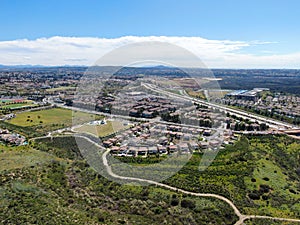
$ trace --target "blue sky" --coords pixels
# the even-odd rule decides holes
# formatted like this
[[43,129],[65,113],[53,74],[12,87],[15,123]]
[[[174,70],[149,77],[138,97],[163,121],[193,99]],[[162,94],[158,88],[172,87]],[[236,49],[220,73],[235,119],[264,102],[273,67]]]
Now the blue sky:
[[209,40],[226,40],[248,42],[261,41],[269,44],[250,45],[239,49],[235,53],[260,55],[277,54],[291,54],[300,52],[300,1],[294,0],[259,0],[244,1],[238,0],[209,0],[205,1],[197,0],[178,1],[170,0],[116,0],[112,1],[80,0],[52,0],[48,1],[32,0],[1,0],[0,5],[1,10],[0,17],[0,42],[22,39],[35,40],[41,38],[50,38],[54,36],[73,37],[90,37],[114,39],[126,36],[157,36],[180,37],[200,37]]

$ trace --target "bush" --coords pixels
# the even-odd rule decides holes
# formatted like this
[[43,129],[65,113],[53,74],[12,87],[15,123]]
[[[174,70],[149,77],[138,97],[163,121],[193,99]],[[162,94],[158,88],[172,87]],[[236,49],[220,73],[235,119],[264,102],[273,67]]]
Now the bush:
[[179,199],[175,198],[172,199],[170,204],[172,205],[170,206],[177,206],[179,203]]
[[296,170],[297,175],[300,176],[300,168],[299,166]]
[[187,199],[183,199],[181,202],[181,207],[185,208],[194,209],[196,206],[194,201],[192,200]]
[[271,180],[267,177],[264,177],[263,180],[267,181]]
[[264,193],[268,193],[271,189],[270,186],[266,185],[260,185],[260,192]]
[[251,193],[248,194],[248,195],[250,199],[255,200],[259,200],[260,198],[260,197],[259,193],[253,192]]

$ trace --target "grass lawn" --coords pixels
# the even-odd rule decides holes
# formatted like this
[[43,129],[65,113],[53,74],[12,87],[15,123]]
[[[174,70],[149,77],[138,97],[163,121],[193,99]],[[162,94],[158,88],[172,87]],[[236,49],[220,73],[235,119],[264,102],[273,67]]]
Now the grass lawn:
[[81,112],[77,111],[73,111],[73,115],[71,110],[60,108],[51,108],[53,109],[42,110],[38,111],[24,112],[17,114],[16,117],[7,122],[9,122],[9,123],[20,126],[27,127],[39,125],[61,124],[63,124],[66,126],[71,126],[72,124],[72,118],[76,117],[76,123],[79,123],[88,121],[93,120],[95,116],[91,114]]
[[36,106],[36,104],[28,103],[16,103],[18,104],[14,104],[4,105],[0,107],[3,109],[14,109],[23,107]]
[[92,125],[86,124],[82,126],[75,129],[75,131],[79,132],[88,133],[101,137],[104,137],[113,133],[130,127],[128,126],[124,126],[122,122],[118,121],[107,121],[107,123],[102,125]]
[[26,146],[14,147],[9,147],[2,145],[0,145],[0,171],[21,168],[30,166],[34,165],[38,163],[47,162],[49,162],[54,159],[58,158],[45,152],[43,152],[31,149],[30,148]]
[[23,107],[28,106],[35,106],[37,105],[32,102],[34,101],[28,100],[27,100],[23,102],[17,103],[13,103],[13,101],[6,100],[2,100],[1,102],[0,100],[0,108],[3,109],[14,109]]

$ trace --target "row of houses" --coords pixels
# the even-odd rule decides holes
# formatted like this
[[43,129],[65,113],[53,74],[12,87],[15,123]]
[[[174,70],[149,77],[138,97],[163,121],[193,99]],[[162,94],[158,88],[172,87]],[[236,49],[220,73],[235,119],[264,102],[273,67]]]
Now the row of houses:
[[176,145],[175,144],[166,146],[159,145],[155,146],[114,146],[110,148],[110,153],[113,155],[121,156],[138,157],[138,156],[145,157],[158,154],[163,155],[171,154],[174,153],[179,152],[182,154],[187,154],[191,153],[191,148],[196,148],[194,150],[198,149],[198,146],[193,146],[192,144],[185,142]]
[[139,157],[137,156],[145,157],[158,154],[161,155],[174,154],[172,153],[188,154],[199,151],[211,148],[212,149],[218,148],[222,144],[220,140],[215,140],[211,141],[207,141],[209,142],[204,141],[198,142],[195,141],[185,142],[184,141],[177,144],[172,143],[164,146],[159,144],[152,146],[130,146],[126,145],[120,146],[113,146],[109,147],[110,151],[110,154],[118,156],[120,156]]
[[197,140],[201,136],[209,136],[212,134],[212,130],[208,129],[195,128],[191,127],[185,127],[177,125],[169,125],[157,123],[147,123],[143,123],[139,125],[134,126],[118,135],[103,142],[104,147],[109,147],[117,143],[121,144],[124,140],[128,138],[135,139],[136,142],[140,142],[142,140],[146,140],[150,144],[154,143],[158,143],[162,145],[166,145],[169,142],[175,139],[179,140],[180,138],[184,141],[188,141]]
[[[121,156],[137,157],[138,156],[145,157],[160,154],[159,155],[177,153],[186,154],[191,153],[194,151],[199,151],[203,149],[216,148],[222,144],[222,140],[204,141],[199,142],[199,137],[207,133],[207,135],[211,135],[211,130],[206,130],[187,127],[183,127],[178,125],[169,125],[158,123],[152,123],[148,122],[137,125],[126,131],[104,141],[103,142],[104,147],[110,149],[110,153],[114,155]],[[184,133],[189,132],[191,133]]]

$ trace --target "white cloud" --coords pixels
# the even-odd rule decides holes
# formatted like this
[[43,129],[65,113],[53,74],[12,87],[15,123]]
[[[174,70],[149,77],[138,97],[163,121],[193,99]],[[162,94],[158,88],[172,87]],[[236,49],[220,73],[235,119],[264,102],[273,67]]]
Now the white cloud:
[[34,65],[91,65],[97,61],[101,56],[118,47],[132,43],[150,41],[160,41],[175,44],[188,50],[196,55],[210,68],[300,68],[300,53],[286,54],[285,55],[273,54],[265,55],[240,53],[240,49],[247,53],[247,47],[258,45],[264,45],[271,44],[268,42],[252,41],[252,42],[221,40],[210,40],[199,37],[182,37],[150,36],[144,37],[128,36],[110,39],[104,38],[82,37],[62,37],[56,36],[48,38],[41,38],[34,40],[27,40],[27,39],[8,41],[0,41],[0,64],[9,65],[31,64]]

